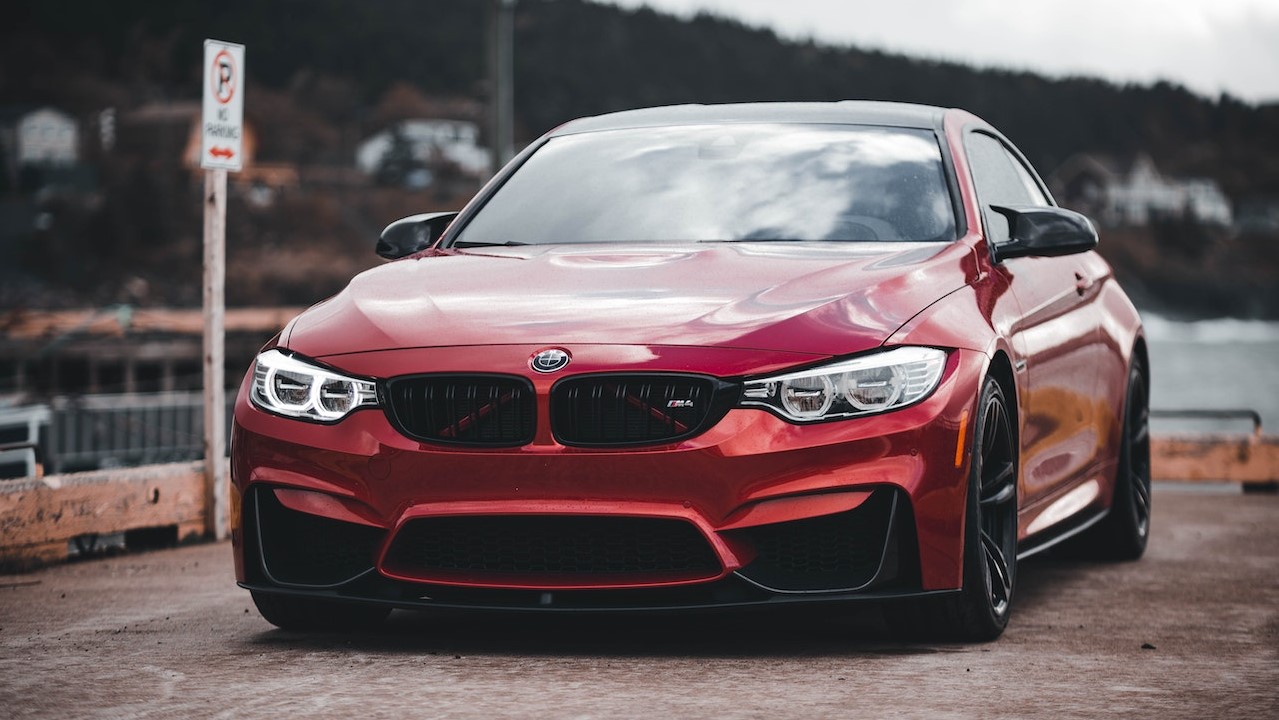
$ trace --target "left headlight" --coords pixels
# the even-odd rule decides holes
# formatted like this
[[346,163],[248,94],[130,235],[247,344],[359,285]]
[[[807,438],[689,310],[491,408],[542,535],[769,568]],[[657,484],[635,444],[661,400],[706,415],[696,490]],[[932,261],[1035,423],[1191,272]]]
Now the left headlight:
[[358,408],[377,405],[376,385],[371,381],[342,375],[286,354],[277,349],[272,349],[258,355],[254,364],[252,389],[250,396],[254,404],[270,412],[291,417],[334,423]]
[[937,386],[945,366],[946,351],[926,347],[900,347],[894,349],[802,371],[749,380],[745,384],[740,406],[766,407],[791,422],[813,422],[879,413],[904,407],[926,398]]

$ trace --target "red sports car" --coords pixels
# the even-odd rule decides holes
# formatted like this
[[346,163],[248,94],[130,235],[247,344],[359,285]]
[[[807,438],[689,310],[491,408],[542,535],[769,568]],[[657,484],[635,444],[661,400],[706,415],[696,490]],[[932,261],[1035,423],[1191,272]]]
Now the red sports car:
[[232,438],[233,532],[237,576],[267,620],[284,628],[322,628],[377,623],[393,608],[443,607],[535,611],[667,610],[869,601],[880,603],[891,625],[933,637],[984,640],[999,636],[1008,621],[1019,559],[1069,537],[1097,556],[1132,559],[1142,555],[1149,531],[1148,359],[1139,316],[1094,248],[1098,238],[1088,219],[1058,207],[1023,155],[999,132],[966,111],[887,103],[670,106],[571,121],[531,144],[458,213],[419,214],[390,225],[378,243],[379,255],[399,259],[358,275],[344,291],[297,316],[260,354],[238,393]]

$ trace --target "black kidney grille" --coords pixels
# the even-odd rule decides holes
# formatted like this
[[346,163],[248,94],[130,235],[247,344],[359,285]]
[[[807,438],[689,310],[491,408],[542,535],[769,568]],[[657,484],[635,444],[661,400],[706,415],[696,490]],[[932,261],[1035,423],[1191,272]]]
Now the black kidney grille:
[[407,523],[394,538],[384,564],[395,571],[424,578],[465,576],[474,579],[560,576],[709,577],[720,572],[721,566],[703,535],[692,524],[679,519],[582,516],[457,516],[414,520]]
[[717,411],[716,382],[706,377],[673,375],[599,375],[572,378],[560,382],[552,389],[552,430],[558,440],[569,445],[604,445],[666,442],[690,436],[702,430],[713,411]]
[[502,376],[413,376],[392,379],[387,385],[389,418],[403,433],[416,439],[439,442],[484,445],[521,445],[533,440],[536,419],[536,396],[530,383],[523,378]]

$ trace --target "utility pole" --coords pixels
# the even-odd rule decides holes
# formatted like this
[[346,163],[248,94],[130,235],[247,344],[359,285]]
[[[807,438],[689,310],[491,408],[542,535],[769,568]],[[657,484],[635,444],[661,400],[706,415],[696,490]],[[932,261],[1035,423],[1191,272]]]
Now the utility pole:
[[205,171],[204,211],[203,338],[203,402],[205,481],[205,533],[217,540],[225,539],[227,530],[227,496],[225,464],[225,385],[224,378],[225,352],[224,342],[225,308],[225,227],[227,172],[224,168]]
[[244,45],[205,39],[202,72],[201,165],[205,172],[203,203],[204,219],[203,302],[203,403],[205,478],[204,488],[205,534],[217,540],[226,539],[228,527],[228,494],[226,470],[226,435],[224,361],[225,288],[225,242],[227,186],[227,173],[241,170],[243,149]]
[[491,171],[495,174],[514,154],[513,128],[514,72],[514,13],[516,0],[489,0],[487,24],[489,84],[489,106]]

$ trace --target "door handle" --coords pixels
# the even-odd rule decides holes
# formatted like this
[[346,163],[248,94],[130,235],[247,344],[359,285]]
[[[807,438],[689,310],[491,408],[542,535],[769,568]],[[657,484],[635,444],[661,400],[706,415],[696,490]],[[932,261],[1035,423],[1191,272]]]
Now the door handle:
[[1077,293],[1082,296],[1094,285],[1093,280],[1078,272],[1073,273],[1076,281],[1075,285]]

